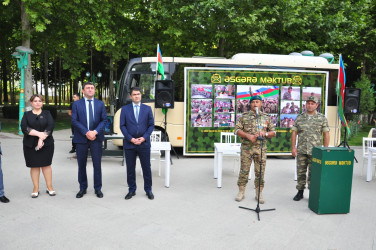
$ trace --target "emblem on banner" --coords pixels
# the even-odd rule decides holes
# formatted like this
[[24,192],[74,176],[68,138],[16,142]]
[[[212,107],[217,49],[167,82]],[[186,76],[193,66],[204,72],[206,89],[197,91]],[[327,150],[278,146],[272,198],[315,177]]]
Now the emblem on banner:
[[211,83],[221,83],[221,76],[218,74],[213,74],[211,78]]
[[295,85],[301,85],[302,83],[302,78],[299,76],[294,76],[292,80],[292,84]]

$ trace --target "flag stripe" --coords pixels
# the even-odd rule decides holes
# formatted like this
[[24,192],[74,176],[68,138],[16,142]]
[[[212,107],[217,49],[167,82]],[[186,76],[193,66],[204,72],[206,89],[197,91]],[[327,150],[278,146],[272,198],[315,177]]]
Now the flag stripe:
[[346,84],[346,79],[344,66],[342,58],[342,55],[340,55],[340,66],[338,74],[337,85],[337,94],[339,98],[338,107],[338,112],[342,125],[343,126],[344,126],[349,136],[351,135],[351,131],[349,127],[348,123],[344,114],[344,96]]
[[159,45],[158,43],[157,48],[157,72],[161,75],[161,79],[163,80],[165,79],[163,63],[163,59]]

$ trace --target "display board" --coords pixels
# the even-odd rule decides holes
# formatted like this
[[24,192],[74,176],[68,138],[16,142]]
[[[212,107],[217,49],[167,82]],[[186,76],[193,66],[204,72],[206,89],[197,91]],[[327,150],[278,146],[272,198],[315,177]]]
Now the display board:
[[328,72],[320,71],[312,71],[290,70],[291,71],[229,68],[187,68],[185,70],[185,98],[184,155],[214,155],[214,142],[220,142],[220,132],[233,132],[236,123],[243,114],[250,111],[250,105],[249,101],[252,96],[259,95],[263,98],[262,111],[269,115],[276,128],[276,137],[270,139],[268,143],[268,154],[291,154],[291,129],[298,115],[304,112],[307,98],[312,95],[316,96],[320,103],[317,110],[325,114],[327,99]]

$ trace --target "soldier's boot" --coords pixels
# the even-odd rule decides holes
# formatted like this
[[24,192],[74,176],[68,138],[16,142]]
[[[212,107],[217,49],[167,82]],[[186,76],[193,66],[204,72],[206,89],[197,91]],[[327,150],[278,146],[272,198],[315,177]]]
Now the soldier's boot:
[[245,190],[245,186],[239,186],[239,191],[235,199],[235,200],[239,202],[244,199]]
[[298,192],[294,198],[293,199],[294,201],[298,201],[302,199],[304,197],[303,194],[304,190],[298,190]]
[[260,192],[260,193],[259,195],[259,190],[260,189],[256,188],[256,197],[255,195],[256,202],[258,199],[258,194],[259,196],[260,194],[259,202],[260,204],[264,204],[265,201],[264,200],[262,193],[263,187],[261,187]]

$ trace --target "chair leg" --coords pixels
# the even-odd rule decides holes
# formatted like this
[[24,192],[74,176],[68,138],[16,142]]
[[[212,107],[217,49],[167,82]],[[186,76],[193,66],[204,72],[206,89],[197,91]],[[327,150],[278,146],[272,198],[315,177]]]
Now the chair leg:
[[159,155],[158,164],[159,172],[159,176],[161,176],[161,165],[160,164],[161,158]]
[[234,158],[234,162],[233,173],[235,173],[235,170],[238,164],[237,163],[238,159]]

